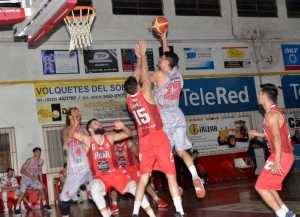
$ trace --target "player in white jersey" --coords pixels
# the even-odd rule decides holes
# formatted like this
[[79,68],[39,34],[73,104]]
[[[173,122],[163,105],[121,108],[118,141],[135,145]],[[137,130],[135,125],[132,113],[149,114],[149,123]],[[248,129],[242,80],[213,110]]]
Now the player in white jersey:
[[[2,198],[4,206],[4,214],[9,214],[7,203],[8,198],[12,198],[17,199],[20,192],[19,187],[19,185],[16,178],[14,176],[14,171],[12,168],[8,168],[7,171],[7,175],[3,177],[2,176],[1,182]],[[21,211],[24,212],[22,211],[26,212],[27,211],[25,207],[24,208],[23,200],[21,203]],[[27,198],[25,201],[28,202]],[[25,197],[24,198],[25,200]]]
[[[81,118],[80,113],[78,109],[74,107],[75,108],[71,108],[67,111],[66,118],[66,125],[68,126],[63,129],[63,142],[64,140],[63,148],[67,153],[67,174],[62,191],[60,195],[60,201],[61,199],[60,208],[62,216],[69,216],[70,211],[70,207],[71,201],[78,201],[77,192],[78,188],[83,184],[90,183],[93,179],[89,166],[88,160],[86,156],[85,150],[83,148],[81,143],[72,136],[74,133],[70,127],[72,125],[73,119],[70,119],[70,117],[77,115]],[[75,130],[80,132],[87,133],[84,127],[79,125]],[[90,197],[90,188],[89,184],[85,187]]]
[[[21,176],[20,187],[20,194],[17,201],[15,213],[15,216],[19,216],[21,215],[20,204],[25,194],[28,187],[30,187],[34,189],[35,190],[39,190],[39,194],[41,195],[43,206],[44,211],[51,211],[52,209],[48,204],[47,206],[46,201],[42,177],[42,171],[43,161],[40,157],[41,153],[41,148],[37,147],[33,149],[33,157],[27,159],[25,163],[23,165],[21,169],[22,177]],[[39,201],[36,203],[38,204],[41,202]]]
[[179,107],[179,99],[181,90],[183,87],[183,79],[181,75],[177,69],[177,65],[179,60],[178,55],[170,51],[167,41],[166,36],[167,32],[161,34],[163,49],[164,53],[159,60],[158,64],[159,70],[154,72],[150,77],[151,81],[155,86],[154,94],[154,98],[156,103],[160,109],[161,119],[162,117],[164,131],[165,131],[169,138],[172,148],[176,150],[178,156],[182,158],[189,169],[191,173],[197,196],[201,198],[205,197],[205,189],[203,185],[203,181],[199,178],[192,158],[186,150],[191,149],[192,145],[188,140],[186,136],[186,121],[185,117],[183,113]]

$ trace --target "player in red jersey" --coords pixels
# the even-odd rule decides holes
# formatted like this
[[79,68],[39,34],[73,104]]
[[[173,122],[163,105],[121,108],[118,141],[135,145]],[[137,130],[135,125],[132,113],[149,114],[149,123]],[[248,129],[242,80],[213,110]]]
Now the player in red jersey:
[[[126,140],[115,142],[114,147],[119,163],[129,174],[138,184],[139,181],[140,173],[139,169],[139,165],[137,160],[139,153],[138,147],[133,140],[129,139],[124,139]],[[168,204],[164,202],[161,198],[159,198],[152,187],[148,184],[146,188],[146,190],[151,197],[155,200],[159,208],[162,208],[167,207]],[[110,207],[111,210],[114,214],[114,212],[118,212],[119,209],[117,205],[117,193],[114,189],[110,193],[112,203]]]
[[251,130],[249,133],[252,137],[256,136],[260,137],[264,137],[267,141],[271,150],[271,154],[267,161],[258,178],[255,187],[262,198],[274,211],[278,217],[295,217],[295,213],[288,209],[281,199],[277,191],[282,189],[282,183],[291,168],[294,161],[294,156],[292,150],[292,145],[287,122],[283,111],[275,105],[278,93],[277,87],[273,84],[261,84],[258,99],[260,106],[261,104],[266,111],[263,122],[263,133],[259,133],[255,130]]
[[137,217],[144,192],[149,180],[149,176],[152,170],[158,170],[164,172],[168,180],[169,189],[176,209],[175,217],[184,215],[181,199],[177,182],[176,181],[176,174],[173,155],[172,156],[170,142],[167,136],[163,130],[163,125],[159,110],[155,102],[151,93],[151,86],[150,77],[148,73],[148,69],[147,60],[145,56],[147,45],[145,41],[141,40],[135,47],[135,51],[137,58],[137,63],[132,77],[131,75],[124,83],[124,88],[127,93],[127,105],[129,110],[134,116],[137,126],[139,141],[139,149],[140,171],[141,174],[136,193],[134,205],[133,216]]
[[[122,140],[131,136],[131,130],[126,127],[121,121],[114,121],[114,129],[121,132],[104,135],[104,130],[99,121],[93,119],[87,122],[86,128],[90,134],[90,136],[74,130],[69,131],[74,132],[73,137],[82,143],[85,151],[86,151],[89,162],[90,168],[94,178],[91,184],[91,189],[92,197],[103,217],[108,217],[111,215],[110,210],[106,208],[106,203],[103,196],[112,188],[116,188],[122,195],[128,192],[135,196],[136,188],[136,183],[126,171],[120,165],[116,156],[113,145],[117,141]],[[156,217],[146,197],[143,196],[142,206],[150,217]],[[80,122],[77,116],[73,116],[74,122],[74,126],[70,126],[72,130],[77,128]]]

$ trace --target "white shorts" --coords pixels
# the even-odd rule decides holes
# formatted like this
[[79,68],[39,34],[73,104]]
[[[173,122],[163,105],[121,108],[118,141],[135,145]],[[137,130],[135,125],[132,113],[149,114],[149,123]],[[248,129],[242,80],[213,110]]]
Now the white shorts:
[[22,180],[21,178],[20,187],[20,191],[23,193],[25,193],[27,189],[28,188],[30,187],[35,190],[39,190],[43,188],[43,186],[39,180],[32,181],[26,182],[27,181],[22,181]]
[[186,136],[186,120],[184,115],[182,111],[177,107],[174,108],[164,109],[160,111],[161,116],[163,123],[163,128],[166,134],[168,135],[172,149],[175,145],[175,149],[180,151],[181,150],[187,150],[192,148],[192,145],[188,140]]
[[78,173],[70,176],[68,174],[67,176],[64,183],[63,188],[60,195],[60,200],[63,201],[68,201],[72,199],[73,200],[78,200],[77,193],[78,188],[82,185],[85,184],[86,184],[86,190],[89,191],[90,189],[90,184],[93,179],[91,172],[89,168],[90,167],[87,167]]

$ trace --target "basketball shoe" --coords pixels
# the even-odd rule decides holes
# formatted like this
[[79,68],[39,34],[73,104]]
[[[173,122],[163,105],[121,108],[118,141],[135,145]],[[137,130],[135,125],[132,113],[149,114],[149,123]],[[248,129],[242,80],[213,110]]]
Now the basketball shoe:
[[159,197],[156,202],[159,208],[164,208],[168,206],[168,204],[161,199]]
[[205,196],[206,192],[206,191],[203,185],[203,181],[200,179],[201,178],[197,176],[193,178],[193,182],[195,189],[197,197],[202,198]]

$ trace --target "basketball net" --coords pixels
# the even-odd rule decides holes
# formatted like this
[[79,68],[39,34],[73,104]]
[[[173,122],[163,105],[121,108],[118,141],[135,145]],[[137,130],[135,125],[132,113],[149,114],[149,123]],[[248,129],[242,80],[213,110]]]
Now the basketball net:
[[72,15],[66,16],[64,19],[71,37],[69,50],[71,51],[80,48],[87,47],[91,46],[92,40],[91,32],[90,29],[95,17],[96,13],[96,9],[92,7],[88,6],[77,6],[71,11]]

